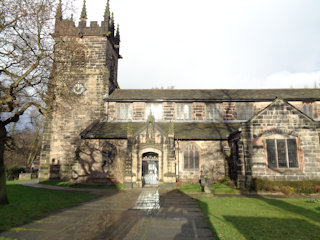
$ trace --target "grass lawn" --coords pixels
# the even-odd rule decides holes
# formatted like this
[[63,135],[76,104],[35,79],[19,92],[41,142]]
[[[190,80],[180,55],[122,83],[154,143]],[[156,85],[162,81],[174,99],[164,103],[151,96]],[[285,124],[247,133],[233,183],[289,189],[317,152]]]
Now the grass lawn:
[[212,184],[210,185],[214,188],[212,192],[212,193],[217,194],[240,194],[240,190],[226,185],[227,184],[219,183],[215,183],[217,184]]
[[79,188],[83,188],[90,189],[88,188],[101,189],[115,189],[120,190],[123,188],[122,184],[112,185],[94,185],[78,184],[74,184],[67,181],[56,181],[48,180],[46,181],[40,182],[40,184],[44,184],[48,185],[66,187]]
[[264,240],[275,239],[288,240],[294,239],[307,240],[320,238],[320,202],[313,203],[307,198],[283,198],[279,199],[269,198],[224,197],[210,198],[200,197],[198,200],[200,206],[211,224],[213,231],[219,240],[242,240],[255,239]]
[[200,184],[185,184],[181,185],[178,189],[180,192],[191,193],[201,193],[201,191]]
[[81,203],[97,198],[99,196],[85,192],[63,191],[36,188],[23,186],[16,184],[16,182],[7,182],[7,192],[10,205],[0,205],[0,231],[8,230],[14,226],[29,222],[38,217],[44,216],[47,213],[59,210],[59,209],[72,207]]
[[[211,184],[211,185],[213,188],[212,193],[217,194],[239,194],[240,192],[240,190],[233,188],[222,183],[217,183],[215,184]],[[185,184],[179,187],[179,191],[187,193],[201,193],[200,184]]]

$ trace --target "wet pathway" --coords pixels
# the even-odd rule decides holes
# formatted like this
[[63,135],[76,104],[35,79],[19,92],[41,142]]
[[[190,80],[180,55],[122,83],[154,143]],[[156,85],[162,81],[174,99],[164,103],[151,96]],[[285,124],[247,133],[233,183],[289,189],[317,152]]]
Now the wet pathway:
[[182,194],[175,190],[169,191],[161,191],[156,188],[146,188],[142,189],[124,190],[119,192],[115,191],[105,191],[104,196],[96,200],[56,213],[34,222],[21,226],[20,231],[10,231],[1,233],[0,236],[9,237],[15,239],[50,239],[48,240],[64,239],[83,240],[87,239],[134,240],[138,239],[141,240],[164,240],[168,239],[177,240],[182,240],[196,239],[201,240],[210,239],[214,239],[208,225],[204,219],[202,214],[195,200],[186,195]]
[[160,199],[159,192],[157,188],[143,188],[143,189],[139,196],[133,209],[141,210],[154,211],[160,209]]

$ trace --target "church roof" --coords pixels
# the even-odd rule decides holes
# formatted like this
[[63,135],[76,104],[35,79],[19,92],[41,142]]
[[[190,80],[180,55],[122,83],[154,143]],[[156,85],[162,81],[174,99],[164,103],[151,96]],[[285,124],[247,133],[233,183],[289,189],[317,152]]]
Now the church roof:
[[203,101],[271,101],[278,97],[280,97],[288,101],[300,100],[305,101],[320,100],[320,89],[313,88],[315,89],[227,89],[205,90],[197,89],[193,90],[181,89],[183,90],[173,89],[117,89],[105,100],[110,101],[182,101],[186,102]]
[[[180,123],[174,122],[174,138],[180,140],[226,140],[231,133],[238,131],[241,123],[226,123],[204,122],[178,122]],[[127,131],[128,123],[124,122],[99,122],[90,126],[80,134],[83,139],[127,139]],[[133,134],[143,127],[147,122],[131,122]],[[156,122],[156,125],[164,131],[168,133],[170,125],[170,122]]]

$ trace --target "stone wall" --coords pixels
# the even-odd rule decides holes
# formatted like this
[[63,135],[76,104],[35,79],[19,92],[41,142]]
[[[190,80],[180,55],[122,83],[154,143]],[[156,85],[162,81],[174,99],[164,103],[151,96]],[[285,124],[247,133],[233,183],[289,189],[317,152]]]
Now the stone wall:
[[73,165],[72,172],[72,180],[76,182],[83,182],[91,184],[109,184],[111,185],[116,184],[123,183],[124,175],[125,161],[127,154],[127,140],[84,140],[79,148],[77,149],[76,158]]
[[[242,140],[244,151],[243,158],[249,163],[247,172],[252,171],[252,177],[265,178],[272,180],[295,180],[320,179],[320,151],[319,138],[317,128],[318,124],[304,115],[298,110],[281,99],[277,99],[268,107],[255,117],[248,124],[244,124],[242,128]],[[296,139],[298,166],[297,168],[272,168],[268,166],[266,139]]]
[[206,107],[205,103],[197,102],[196,102],[192,104],[192,112],[193,110],[192,115],[194,120],[206,120]]
[[164,102],[163,105],[163,119],[166,120],[174,120],[175,118],[175,104],[172,102]]
[[[227,141],[176,141],[175,143],[176,163],[177,167],[176,172],[179,173],[179,181],[184,182],[191,182],[198,183],[202,171],[204,175],[208,176],[211,181],[216,181],[220,180],[227,175],[227,155],[226,148],[228,145]],[[184,153],[189,145],[195,146],[199,153],[199,169],[184,169]]]
[[[55,93],[54,112],[47,118],[44,133],[43,144],[40,162],[40,178],[46,179],[50,177],[50,165],[57,164],[61,165],[60,178],[65,179],[69,179],[71,175],[72,165],[75,158],[75,152],[78,146],[81,144],[80,133],[93,122],[104,118],[104,97],[111,85],[114,87],[114,83],[109,85],[109,70],[106,66],[106,57],[109,51],[113,51],[108,38],[103,36],[90,36],[79,38],[70,38],[64,37],[64,41],[75,41],[77,44],[82,45],[85,52],[85,57],[80,71],[79,68],[71,68],[65,71],[61,71],[55,74],[55,79],[62,84],[69,83],[64,88],[65,93],[62,95],[59,91],[59,86],[53,90]],[[82,91],[75,93],[73,88],[77,84],[81,87]],[[59,53],[59,44],[55,52]],[[57,69],[63,68],[57,64]],[[60,58],[65,60],[65,55]],[[111,54],[115,57],[115,52]],[[117,62],[117,58],[112,60]],[[55,57],[59,59],[59,55]]]

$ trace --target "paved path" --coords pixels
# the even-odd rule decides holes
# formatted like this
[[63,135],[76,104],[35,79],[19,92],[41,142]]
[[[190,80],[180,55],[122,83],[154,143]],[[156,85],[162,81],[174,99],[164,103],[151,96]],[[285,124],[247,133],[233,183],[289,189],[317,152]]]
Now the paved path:
[[63,239],[84,240],[88,239],[137,240],[144,240],[148,239],[153,240],[182,240],[196,239],[201,240],[210,239],[214,239],[208,225],[204,219],[203,215],[194,199],[175,190],[169,191],[161,191],[155,188],[146,188],[142,189],[124,190],[119,192],[112,190],[104,190],[101,198],[48,216],[40,220],[21,226],[22,231],[18,232],[14,231],[2,232],[0,236],[9,237],[15,239],[26,239],[38,240],[43,239],[54,240]]

